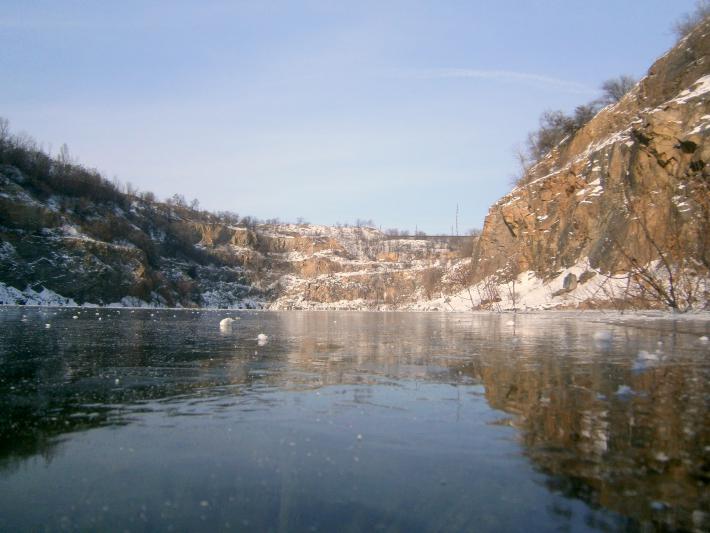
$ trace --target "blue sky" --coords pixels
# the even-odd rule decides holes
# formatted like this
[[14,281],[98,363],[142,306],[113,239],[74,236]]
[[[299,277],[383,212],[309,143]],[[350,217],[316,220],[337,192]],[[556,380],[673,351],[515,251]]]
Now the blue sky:
[[693,0],[634,0],[422,1],[193,1],[54,1],[4,0],[0,16],[0,115],[8,118],[14,131],[25,131],[55,151],[65,142],[82,163],[164,198],[177,192],[211,210],[229,210],[262,218],[304,219],[325,224],[372,218],[377,225],[438,233],[450,233],[458,202],[460,231],[481,226],[490,204],[507,192],[516,167],[511,148],[524,140],[545,108],[569,110],[596,97],[601,81],[620,74],[643,75],[652,62],[674,43],[670,23],[693,7]]

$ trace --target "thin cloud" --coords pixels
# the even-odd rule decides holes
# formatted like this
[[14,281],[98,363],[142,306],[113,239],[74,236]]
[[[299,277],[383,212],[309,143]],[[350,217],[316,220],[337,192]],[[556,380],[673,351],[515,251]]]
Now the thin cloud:
[[480,79],[539,86],[566,92],[586,94],[597,93],[595,89],[584,84],[543,75],[503,70],[484,70],[464,68],[432,68],[430,69],[398,69],[389,71],[388,74],[398,78],[407,79],[432,80],[439,79]]

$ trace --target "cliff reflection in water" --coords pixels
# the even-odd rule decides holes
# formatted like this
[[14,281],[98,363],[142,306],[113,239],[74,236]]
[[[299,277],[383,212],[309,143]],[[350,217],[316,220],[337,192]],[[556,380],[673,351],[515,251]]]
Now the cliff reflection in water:
[[[389,313],[242,313],[231,332],[218,332],[216,325],[224,313],[179,311],[85,311],[74,321],[71,310],[5,309],[0,316],[4,333],[0,339],[0,465],[6,473],[39,453],[49,461],[63,440],[76,431],[131,423],[145,413],[215,414],[219,409],[260,407],[268,418],[268,400],[263,391],[309,391],[333,385],[357,384],[355,401],[367,406],[369,386],[397,387],[404,381],[455,385],[458,394],[484,394],[489,407],[502,412],[497,424],[515,427],[525,454],[544,477],[549,490],[623,515],[632,521],[680,528],[707,527],[710,430],[709,420],[710,372],[707,347],[697,343],[698,335],[707,334],[707,323],[665,321],[607,324],[601,315],[461,315]],[[594,333],[604,330],[613,333],[611,342],[595,342]],[[271,340],[259,347],[255,336],[263,330]],[[639,363],[638,355],[642,350],[654,355]]]
[[[300,331],[311,333],[289,349],[289,361],[304,368],[322,370],[313,376],[322,384],[370,380],[380,377],[432,380],[454,383],[464,381],[483,384],[489,405],[510,415],[499,422],[518,428],[527,455],[548,477],[548,488],[639,520],[686,528],[708,524],[710,465],[710,365],[707,348],[696,340],[707,329],[666,321],[608,324],[598,321],[587,323],[585,316],[561,318],[522,315],[511,321],[509,316],[482,315],[437,319],[425,315],[343,315],[349,335],[346,345],[359,347],[356,351],[345,349],[334,325],[313,314],[282,315],[283,327],[297,339]],[[611,340],[595,340],[594,332],[612,332]],[[646,362],[637,358],[641,351],[651,353]]]
[[[673,324],[662,324],[659,329],[615,328],[616,340],[611,344],[594,342],[588,325],[576,320],[555,325],[544,334],[528,331],[528,322],[524,319],[514,359],[503,349],[481,354],[480,378],[485,386],[490,406],[511,413],[510,423],[518,429],[527,454],[536,466],[549,476],[548,485],[551,489],[641,520],[685,528],[707,525],[708,517],[703,510],[710,509],[708,445],[710,441],[708,407],[710,375],[706,349],[693,350],[697,336],[677,333]],[[637,357],[642,350],[652,352],[647,363]],[[540,323],[530,320],[529,326],[539,329]],[[527,334],[534,338],[534,342],[525,342]]]

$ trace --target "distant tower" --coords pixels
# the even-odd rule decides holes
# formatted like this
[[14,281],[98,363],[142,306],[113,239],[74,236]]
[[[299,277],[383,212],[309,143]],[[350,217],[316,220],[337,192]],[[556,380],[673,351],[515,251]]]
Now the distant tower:
[[455,225],[456,230],[455,235],[457,236],[459,235],[458,224],[459,209],[459,205],[457,202],[456,206],[456,210]]

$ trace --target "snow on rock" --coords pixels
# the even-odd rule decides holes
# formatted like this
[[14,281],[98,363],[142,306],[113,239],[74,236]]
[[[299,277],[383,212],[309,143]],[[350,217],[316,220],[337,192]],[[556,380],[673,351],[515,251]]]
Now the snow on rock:
[[17,252],[11,243],[4,241],[0,243],[0,260],[7,260],[15,256]]
[[77,306],[76,302],[70,298],[65,297],[43,287],[39,292],[29,287],[21,291],[0,281],[0,305],[25,305],[48,306]]
[[108,305],[108,307],[118,307],[141,308],[149,308],[156,307],[149,303],[136,297],[131,296],[127,296],[122,298],[119,302],[115,302]]
[[625,385],[620,385],[615,393],[618,396],[628,396],[633,394],[633,390],[629,386]]
[[705,75],[700,78],[689,88],[681,92],[677,97],[671,101],[675,103],[684,104],[694,99],[701,97],[710,91],[710,75]]
[[[586,256],[572,266],[563,270],[553,277],[546,279],[539,278],[533,271],[523,272],[514,279],[507,279],[503,276],[491,275],[471,287],[464,288],[454,293],[430,299],[421,298],[415,302],[401,305],[399,309],[416,310],[470,311],[479,309],[497,311],[534,311],[554,309],[572,309],[601,303],[628,295],[632,295],[625,277],[605,275],[592,268]],[[571,275],[580,282],[565,289],[565,280]],[[600,339],[595,335],[595,341],[599,340],[610,332],[598,332]],[[659,266],[655,262],[650,264],[649,268],[654,269]],[[699,302],[698,308],[703,308],[704,302]],[[710,290],[710,283],[706,288]]]
[[650,361],[658,361],[660,358],[658,354],[649,352],[645,350],[640,350],[637,355],[637,359],[639,360]]
[[260,309],[265,307],[265,303],[262,299],[243,295],[244,291],[244,286],[235,287],[222,287],[207,291],[202,294],[203,307],[214,309]]

